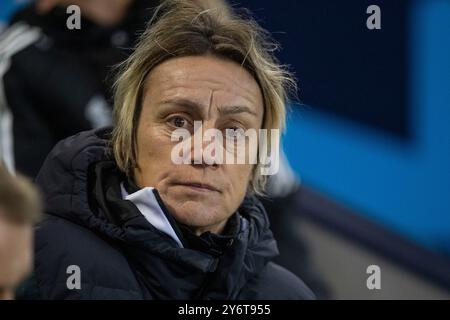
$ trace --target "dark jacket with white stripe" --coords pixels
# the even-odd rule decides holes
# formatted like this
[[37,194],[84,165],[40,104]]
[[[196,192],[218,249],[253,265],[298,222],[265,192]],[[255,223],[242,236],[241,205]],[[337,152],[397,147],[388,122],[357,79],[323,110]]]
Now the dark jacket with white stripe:
[[65,26],[68,15],[63,7],[57,7],[43,17],[35,12],[34,3],[17,13],[10,25],[0,36],[0,158],[13,170],[14,168],[31,177],[36,176],[46,156],[58,141],[80,131],[112,124],[111,116],[109,84],[106,80],[111,67],[127,57],[133,44],[138,30],[143,29],[151,11],[144,9],[153,5],[156,1],[147,0],[133,2],[126,19],[119,25],[109,28],[103,28],[82,17],[80,30],[70,30]]

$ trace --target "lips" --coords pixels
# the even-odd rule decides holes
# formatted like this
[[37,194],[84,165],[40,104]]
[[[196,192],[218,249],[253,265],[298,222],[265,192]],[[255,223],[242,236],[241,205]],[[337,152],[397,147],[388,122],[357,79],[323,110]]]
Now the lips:
[[211,191],[220,192],[218,189],[208,184],[196,182],[180,182],[175,184],[179,185],[189,187],[198,191]]

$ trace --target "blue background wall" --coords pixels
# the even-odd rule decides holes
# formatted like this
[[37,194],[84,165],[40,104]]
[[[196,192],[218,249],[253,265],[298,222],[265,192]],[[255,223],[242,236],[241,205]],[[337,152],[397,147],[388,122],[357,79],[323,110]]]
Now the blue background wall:
[[408,30],[409,44],[409,102],[412,137],[407,141],[334,116],[316,111],[312,108],[297,109],[291,116],[285,141],[285,148],[292,165],[305,184],[311,185],[374,220],[432,249],[450,253],[450,1],[442,0],[415,1],[411,8]]
[[26,4],[32,1],[30,0],[0,0],[0,25],[2,24],[6,24],[11,16],[17,9]]

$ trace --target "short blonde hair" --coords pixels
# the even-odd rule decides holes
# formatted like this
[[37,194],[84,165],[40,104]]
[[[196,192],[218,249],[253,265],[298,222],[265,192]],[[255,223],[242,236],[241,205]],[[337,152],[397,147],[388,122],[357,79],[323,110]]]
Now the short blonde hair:
[[[296,92],[296,84],[286,67],[280,64],[273,54],[279,48],[270,38],[268,32],[263,29],[252,19],[238,14],[223,1],[165,0],[156,10],[134,51],[127,60],[120,65],[117,79],[115,83],[114,128],[112,139],[112,146],[115,159],[120,170],[130,176],[137,165],[137,149],[136,136],[142,101],[145,78],[159,64],[171,58],[185,56],[213,55],[233,61],[241,65],[255,78],[261,89],[264,105],[263,129],[278,129],[282,132],[285,126],[286,109],[285,104],[290,92]],[[254,168],[252,177],[248,190],[262,195],[267,178],[259,173],[260,160]]]

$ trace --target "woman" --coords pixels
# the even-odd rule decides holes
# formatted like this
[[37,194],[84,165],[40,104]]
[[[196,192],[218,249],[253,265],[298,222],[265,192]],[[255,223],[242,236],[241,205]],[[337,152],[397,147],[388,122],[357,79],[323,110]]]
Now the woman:
[[[200,121],[204,130],[213,129],[224,133],[225,139],[237,132],[264,129],[284,129],[286,91],[293,82],[288,74],[271,55],[272,48],[264,33],[254,21],[240,17],[223,5],[209,8],[202,1],[166,1],[160,6],[132,55],[121,66],[115,88],[115,128],[80,133],[59,143],[49,155],[37,179],[45,194],[47,217],[37,230],[34,288],[42,298],[117,299],[311,299],[313,295],[300,279],[270,260],[279,253],[264,210],[254,195],[264,192],[265,179],[260,170],[264,161],[254,164],[249,161],[239,164],[215,161],[204,161],[204,153],[191,152],[188,163],[178,164],[173,161],[173,149],[179,142],[172,139],[175,130],[183,130],[197,138],[194,122]],[[242,150],[233,144],[225,144],[224,153]],[[217,155],[219,150],[216,144],[212,155]],[[200,140],[205,149],[209,144]]]

